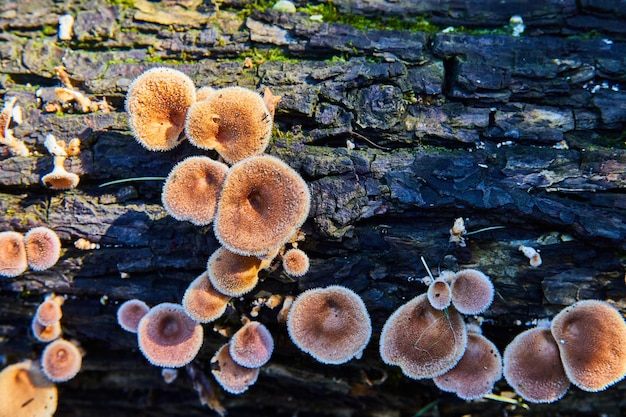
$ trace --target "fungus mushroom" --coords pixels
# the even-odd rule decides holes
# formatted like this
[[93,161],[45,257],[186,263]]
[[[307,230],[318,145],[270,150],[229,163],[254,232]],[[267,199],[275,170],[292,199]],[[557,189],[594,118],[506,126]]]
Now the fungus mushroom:
[[155,151],[165,151],[173,149],[181,142],[181,136],[183,132],[188,109],[196,100],[196,92],[193,82],[186,74],[172,68],[158,67],[146,71],[134,80],[128,90],[125,103],[125,108],[129,115],[129,125],[137,141],[148,150]]
[[298,296],[290,307],[287,323],[287,327],[290,337],[296,346],[313,357],[320,362],[326,364],[341,364],[361,355],[363,350],[369,341],[372,333],[371,321],[365,305],[360,296],[353,291],[345,287],[337,285],[333,285],[325,288],[316,288],[305,291]]
[[47,343],[53,341],[61,336],[62,332],[60,321],[55,322],[50,325],[45,326],[38,321],[35,316],[32,320],[31,324],[31,328],[33,335],[38,341]]
[[517,335],[504,351],[503,359],[504,363],[503,374],[507,382],[515,391],[521,397],[526,401],[537,403],[549,403],[557,401],[565,395],[569,388],[570,384],[560,359],[558,346],[548,327],[536,327],[527,330]]
[[443,391],[452,392],[462,399],[467,400],[472,400],[480,398],[491,392],[494,385],[502,377],[502,359],[496,346],[479,332],[470,331],[468,326],[468,336],[466,349],[460,360],[453,368],[442,375],[433,378],[435,385]]
[[459,313],[470,315],[483,313],[491,304],[494,296],[494,288],[492,282],[485,274],[480,271],[472,269],[467,269],[457,272],[453,277],[450,285],[452,296],[452,303]]
[[251,157],[232,166],[225,179],[214,223],[215,234],[220,243],[232,252],[249,256],[262,256],[279,248],[289,240],[306,219],[310,206],[310,194],[307,185],[297,172],[277,158],[268,155]]
[[117,316],[117,321],[121,328],[129,332],[133,333],[137,332],[139,321],[146,315],[150,309],[148,305],[144,301],[137,299],[130,299],[121,304],[117,311],[116,318]]
[[162,303],[155,306],[140,320],[137,331],[139,348],[149,362],[156,366],[172,368],[182,367],[195,358],[202,345],[203,339],[203,327],[188,316],[181,305],[172,303]]
[[534,248],[526,246],[520,245],[518,248],[524,255],[526,257],[529,259],[529,263],[531,267],[537,267],[541,265],[542,263],[542,259],[540,255]]
[[52,417],[56,411],[58,399],[58,392],[55,384],[47,379],[42,373],[39,365],[29,360],[6,366],[0,373],[0,393],[2,393],[2,401],[0,401],[0,416],[5,417]]
[[282,96],[275,96],[267,86],[264,91],[263,98],[265,104],[273,121],[275,114],[275,110],[278,104],[282,98]]
[[219,292],[227,296],[236,297],[247,293],[255,287],[258,281],[258,273],[261,266],[262,260],[253,256],[245,256],[234,253],[223,247],[219,247],[209,258],[207,265],[208,276],[214,289]]
[[196,95],[196,101],[206,100],[209,96],[213,94],[216,90],[215,88],[209,86],[205,86],[198,89],[197,88]]
[[30,152],[23,142],[24,141],[19,140],[13,135],[13,131],[9,128],[12,120],[14,119],[14,109],[20,108],[15,106],[17,98],[16,97],[12,97],[5,100],[4,106],[0,114],[0,144],[7,146],[10,153],[15,156],[29,156]]
[[207,225],[213,221],[220,192],[229,166],[204,156],[193,156],[185,159],[174,166],[164,183],[162,194],[162,200],[163,206],[169,215],[180,221],[189,221],[197,226]]
[[558,347],[565,372],[571,382],[583,390],[594,392],[602,390],[626,377],[626,323],[620,312],[606,302],[595,300],[584,300],[577,302],[558,313],[551,322],[551,331]]
[[240,365],[249,368],[259,368],[269,361],[274,347],[274,341],[270,332],[261,322],[250,321],[237,331],[232,337],[229,343],[230,355],[233,360]]
[[55,265],[60,256],[61,246],[61,242],[57,234],[53,230],[46,227],[40,226],[29,230],[24,237],[25,246],[28,264],[30,268],[36,271],[43,271]]
[[69,172],[64,168],[64,163],[68,155],[65,146],[65,142],[58,142],[54,135],[48,134],[44,142],[45,147],[47,148],[50,154],[54,156],[54,166],[52,171],[42,177],[42,183],[48,188],[55,190],[66,190],[74,188],[78,185],[80,179],[78,175]]
[[45,300],[37,307],[34,318],[41,324],[44,326],[49,326],[55,323],[60,321],[62,317],[62,311],[61,306],[64,302],[64,298],[53,294],[48,296],[47,296]]
[[57,382],[64,382],[74,378],[81,368],[82,364],[82,354],[76,345],[64,339],[57,339],[47,345],[43,351],[40,361],[43,372],[50,381]]
[[182,304],[187,314],[193,319],[201,323],[206,323],[217,319],[224,313],[231,298],[230,296],[221,293],[214,288],[206,271],[192,281],[185,292],[182,300]]
[[23,235],[17,232],[11,231],[6,231],[4,232],[0,232],[0,275],[7,277],[15,277],[25,272],[28,267],[26,252]]
[[454,367],[463,355],[467,342],[467,331],[461,315],[452,306],[445,310],[436,310],[430,304],[426,294],[421,294],[398,308],[388,319],[382,329],[380,340],[380,354],[382,359],[386,364],[400,366],[404,374],[412,379],[432,378],[443,374]]
[[228,392],[232,394],[240,394],[246,391],[252,385],[256,382],[259,374],[259,368],[246,368],[236,363],[230,355],[230,348],[229,344],[224,344],[216,353],[211,360],[211,370],[217,382]]
[[427,292],[427,297],[432,307],[438,310],[443,310],[449,307],[451,302],[451,290],[449,285],[447,281],[440,278],[436,278],[429,286]]
[[299,277],[304,275],[308,272],[309,268],[309,259],[305,252],[300,249],[296,248],[292,248],[285,252],[282,258],[282,262],[283,268],[287,274],[295,277]]
[[272,117],[262,97],[254,91],[241,87],[228,87],[216,91],[208,96],[203,100],[198,101],[189,108],[185,125],[185,132],[191,143],[202,149],[216,150],[227,163],[232,164],[253,155],[262,154],[269,143],[272,127]]

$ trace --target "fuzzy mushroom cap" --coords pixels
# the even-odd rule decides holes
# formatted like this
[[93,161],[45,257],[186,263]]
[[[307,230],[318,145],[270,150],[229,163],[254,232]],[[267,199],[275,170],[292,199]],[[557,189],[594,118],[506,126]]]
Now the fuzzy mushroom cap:
[[571,382],[583,390],[592,392],[599,391],[623,379],[626,374],[626,323],[620,313],[608,303],[597,300],[584,300],[576,303],[564,309],[553,318],[551,325],[552,334],[557,343],[564,369]]
[[292,248],[285,252],[282,258],[282,264],[284,269],[287,274],[292,276],[299,277],[304,275],[308,272],[310,264],[309,263],[309,259],[305,252],[301,250],[296,248]]
[[36,271],[43,271],[53,266],[58,260],[60,256],[61,246],[61,242],[56,232],[46,227],[35,227],[27,232],[24,238],[27,260],[30,268]]
[[0,372],[0,393],[2,393],[2,401],[0,401],[0,416],[7,417],[52,417],[57,409],[58,395],[56,385],[44,376],[38,364],[29,360],[8,366]]
[[387,364],[400,366],[404,374],[412,379],[432,378],[443,374],[453,368],[459,361],[465,350],[467,342],[467,333],[466,326],[460,314],[452,306],[445,310],[436,310],[430,304],[426,294],[421,294],[400,307],[388,319],[382,329],[380,340],[380,352],[382,360]]
[[251,321],[238,330],[232,337],[229,343],[230,354],[233,360],[240,365],[249,368],[258,368],[264,365],[270,359],[274,346],[274,341],[268,329],[262,323]]
[[147,149],[153,151],[166,151],[172,149],[180,143],[180,136],[184,129],[186,115],[189,108],[196,100],[196,91],[192,80],[185,74],[175,69],[160,67],[148,70],[135,79],[130,86],[126,97],[125,108],[129,115],[129,121],[130,127],[138,142]]
[[53,171],[47,174],[42,177],[42,181],[43,185],[50,189],[55,190],[68,190],[76,187],[80,180],[79,176],[73,173],[68,172],[64,169],[56,169],[56,167]]
[[23,235],[17,232],[9,231],[0,232],[0,275],[7,277],[15,277],[25,272],[28,267],[26,252]]
[[196,101],[200,101],[206,99],[216,91],[216,89],[207,85],[196,90]]
[[246,391],[252,385],[256,382],[259,374],[259,368],[246,368],[236,363],[230,355],[230,345],[226,344],[219,349],[211,360],[211,365],[212,373],[219,384],[228,392],[232,394],[240,394]]
[[194,224],[200,226],[209,224],[213,221],[217,207],[217,203],[224,179],[228,170],[228,166],[204,156],[193,156],[187,158],[175,165],[164,183],[162,194],[162,202],[165,209],[174,219],[181,221],[189,221]]
[[467,346],[465,352],[456,366],[444,374],[433,378],[435,385],[443,391],[456,393],[459,398],[466,400],[472,400],[480,398],[491,392],[495,383],[502,378],[502,359],[498,350],[494,344],[482,335],[470,332],[468,335]]
[[269,143],[272,127],[272,117],[262,97],[254,91],[241,87],[227,87],[216,91],[190,107],[185,124],[185,131],[191,143],[202,149],[209,149],[216,150],[225,161],[232,164],[250,156],[263,153]]
[[182,367],[195,358],[202,345],[203,339],[203,327],[188,316],[181,305],[170,303],[162,303],[155,306],[140,320],[137,331],[139,348],[150,363],[156,366],[172,368]]
[[483,313],[491,304],[494,296],[494,288],[492,282],[485,274],[480,271],[472,269],[466,269],[456,273],[451,282],[452,302],[454,306],[460,313],[470,315]]
[[558,346],[551,333],[549,328],[543,327],[535,327],[518,334],[505,349],[503,357],[504,361],[503,374],[507,382],[523,400],[535,403],[549,403],[557,401],[565,395],[569,388],[570,384],[560,359]]
[[214,231],[221,244],[233,252],[249,256],[262,256],[279,248],[288,241],[307,218],[311,200],[308,186],[298,173],[279,159],[268,155],[251,157],[232,166],[227,175],[218,204],[218,209],[214,223]]
[[323,288],[317,288],[308,290],[300,294],[291,306],[287,321],[287,328],[290,336],[295,345],[322,363],[329,364],[340,364],[360,355],[370,339],[372,331],[370,316],[360,296],[350,289],[336,285]]
[[429,285],[427,293],[427,297],[430,303],[434,308],[438,310],[442,310],[450,306],[451,300],[451,290],[449,284],[443,279],[438,278]]
[[224,313],[231,298],[230,296],[222,294],[215,289],[211,283],[208,276],[206,271],[193,280],[185,292],[182,300],[182,304],[187,314],[193,319],[201,323],[206,323],[217,319]]
[[137,299],[130,299],[121,304],[117,311],[117,321],[121,328],[129,332],[133,333],[137,332],[139,321],[146,315],[150,309],[148,305],[144,301]]
[[50,325],[46,326],[42,324],[34,317],[31,323],[31,328],[33,335],[38,341],[43,342],[50,342],[60,337],[62,333],[61,323],[58,321]]
[[223,247],[220,247],[210,256],[207,265],[208,276],[214,289],[223,294],[232,297],[236,297],[250,292],[256,285],[258,281],[258,274],[263,260],[253,256],[244,256],[234,253]]
[[53,299],[47,299],[38,306],[35,313],[35,318],[38,322],[44,326],[49,326],[55,323],[60,321],[62,316],[62,311],[61,307],[59,303]]
[[41,360],[41,365],[43,373],[53,382],[64,382],[74,378],[81,368],[82,364],[82,355],[79,349],[72,343],[63,339],[57,339],[46,346],[42,353]]

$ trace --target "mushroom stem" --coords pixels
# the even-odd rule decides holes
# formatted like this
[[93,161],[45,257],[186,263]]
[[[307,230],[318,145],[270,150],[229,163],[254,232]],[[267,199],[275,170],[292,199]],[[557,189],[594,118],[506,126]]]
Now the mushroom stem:
[[11,97],[5,101],[4,107],[0,114],[0,144],[7,146],[11,154],[15,156],[29,156],[31,153],[22,141],[17,139],[13,134],[12,129],[8,129],[13,118],[13,112],[16,101],[16,97]]

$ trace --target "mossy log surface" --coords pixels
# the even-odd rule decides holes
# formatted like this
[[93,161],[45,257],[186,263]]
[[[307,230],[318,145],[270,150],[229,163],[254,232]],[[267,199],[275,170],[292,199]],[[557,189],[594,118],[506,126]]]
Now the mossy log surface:
[[[306,13],[287,14],[265,9],[241,13],[247,2],[224,0],[217,10],[209,1],[132,2],[26,0],[0,3],[0,94],[17,98],[25,119],[13,132],[35,154],[17,158],[0,148],[0,230],[24,231],[43,224],[58,231],[64,245],[61,259],[52,269],[0,280],[0,355],[5,363],[38,358],[43,346],[30,335],[30,321],[36,307],[49,292],[67,295],[62,322],[65,337],[77,340],[85,351],[83,371],[73,380],[60,385],[59,416],[205,416],[214,413],[200,403],[186,371],[170,386],[137,350],[136,338],[116,325],[115,313],[120,302],[137,297],[151,304],[180,301],[187,284],[202,272],[217,243],[212,229],[175,221],[161,208],[161,181],[138,182],[99,188],[105,181],[144,176],[166,176],[173,165],[190,154],[207,154],[186,143],[167,153],[145,151],[130,134],[123,102],[130,81],[148,68],[161,65],[176,67],[191,76],[197,86],[242,86],[283,96],[275,116],[275,131],[268,151],[298,170],[311,187],[313,202],[300,247],[312,258],[310,272],[297,281],[277,269],[265,274],[255,292],[235,300],[218,326],[236,329],[261,294],[297,294],[308,288],[341,283],[362,295],[373,320],[374,335],[362,358],[339,366],[321,365],[293,346],[275,311],[263,307],[259,316],[276,338],[276,351],[254,386],[239,397],[216,390],[217,398],[232,416],[282,415],[411,416],[435,400],[440,402],[425,415],[455,416],[466,415],[617,416],[626,414],[626,381],[597,394],[572,388],[562,400],[552,405],[531,405],[530,411],[493,401],[465,402],[438,390],[431,381],[414,381],[382,363],[377,349],[380,330],[388,316],[405,301],[425,291],[422,255],[433,269],[477,268],[491,276],[498,295],[484,316],[483,333],[502,349],[534,320],[553,317],[563,307],[581,299],[603,299],[626,313],[626,150],[626,4],[622,1],[513,1],[503,7],[500,1],[431,1],[335,0],[337,15],[371,23],[368,27],[315,21]],[[67,160],[66,168],[82,177],[77,189],[57,193],[40,185],[53,163],[42,144],[48,132],[61,139],[81,138],[82,153]],[[60,84],[53,68],[64,64],[74,87],[96,101],[105,98],[115,109],[109,113],[45,112],[43,106]],[[195,366],[208,372],[211,355],[228,340],[205,324],[206,339]],[[448,243],[449,231],[456,217],[465,217],[468,231],[504,226],[469,236],[465,249]],[[380,15],[396,20],[426,20],[441,30],[425,31],[385,28]],[[58,18],[67,12],[76,18],[71,42],[57,39]],[[544,263],[533,269],[517,247],[521,244],[539,249]],[[521,38],[506,32],[512,14],[521,14],[527,27]],[[99,244],[101,249],[81,252],[72,245],[80,237]],[[504,381],[498,382],[495,393],[511,390]]]

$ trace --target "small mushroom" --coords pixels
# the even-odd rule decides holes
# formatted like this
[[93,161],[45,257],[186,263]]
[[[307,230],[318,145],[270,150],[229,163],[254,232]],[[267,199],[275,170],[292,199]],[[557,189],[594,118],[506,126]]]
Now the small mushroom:
[[146,71],[133,81],[128,90],[125,103],[125,107],[129,117],[129,125],[137,141],[148,150],[155,151],[165,151],[173,149],[181,142],[181,136],[184,130],[187,111],[196,100],[196,91],[192,80],[186,74],[174,69],[162,67],[157,67]]
[[312,356],[321,363],[330,364],[341,364],[361,355],[363,350],[369,342],[372,331],[370,316],[360,296],[353,291],[345,287],[337,285],[332,285],[325,288],[318,288],[310,289],[300,294],[291,305],[287,321],[287,327],[290,338],[298,348]]
[[230,354],[233,360],[240,365],[249,368],[259,368],[269,361],[274,348],[274,341],[270,332],[261,322],[250,321],[237,331],[232,337],[229,343]]
[[203,327],[188,316],[181,305],[170,303],[161,303],[151,308],[149,312],[139,321],[137,332],[139,348],[149,362],[156,366],[172,368],[179,368],[189,363],[198,354],[203,342]]
[[455,274],[451,281],[452,303],[459,313],[470,315],[479,314],[485,311],[491,305],[494,295],[494,288],[492,282],[485,274],[480,271],[472,269],[466,269],[460,271]]
[[34,318],[41,324],[44,326],[48,326],[52,325],[61,320],[62,316],[62,311],[61,307],[64,301],[64,297],[58,296],[51,294],[37,307]]
[[620,312],[608,303],[597,300],[585,300],[577,302],[558,313],[551,322],[551,331],[558,347],[565,372],[572,383],[583,390],[594,392],[603,390],[621,380],[626,376],[626,323]]
[[305,252],[300,249],[296,248],[292,248],[285,252],[282,257],[282,262],[283,268],[287,274],[295,277],[299,277],[304,275],[308,272],[310,264],[309,263],[309,259]]
[[204,156],[191,156],[176,164],[166,179],[163,187],[162,198],[163,207],[175,219],[181,221],[189,221],[193,224],[201,226],[209,224],[213,221],[217,207],[218,198],[229,166]]
[[64,339],[56,339],[45,347],[42,353],[41,362],[42,371],[50,381],[57,382],[65,382],[75,377],[82,367],[82,354],[76,345]]
[[24,243],[24,236],[20,233],[12,231],[6,231],[4,232],[0,232],[0,275],[3,276],[12,278],[18,276],[27,270],[28,266],[25,244]]
[[298,173],[278,158],[267,155],[250,157],[239,162],[231,167],[224,182],[214,224],[215,235],[222,245],[232,252],[247,256],[263,256],[277,250],[289,240],[306,219],[309,213],[311,196],[307,184]]
[[6,366],[0,373],[0,392],[2,396],[0,403],[0,416],[5,417],[52,417],[57,409],[58,395],[56,385],[45,377],[41,371],[39,365],[29,360]]
[[60,256],[61,250],[61,242],[55,231],[46,227],[40,226],[29,230],[24,237],[27,259],[29,267],[36,271],[42,271],[48,269],[57,263]]
[[534,248],[526,246],[521,245],[517,248],[524,254],[524,256],[528,258],[531,267],[537,267],[541,265],[542,263],[542,259],[540,255]]
[[65,142],[58,142],[54,135],[48,134],[44,142],[45,147],[47,148],[50,154],[54,156],[54,167],[52,171],[42,177],[42,183],[47,187],[54,190],[66,190],[74,188],[78,185],[80,179],[78,175],[69,172],[64,168],[64,163],[67,158],[68,154],[65,148]]
[[19,140],[13,135],[13,131],[10,127],[11,122],[14,118],[14,110],[20,107],[15,106],[17,98],[16,97],[6,98],[2,111],[0,113],[0,144],[7,146],[10,153],[15,156],[29,156],[31,153],[23,142],[24,141]]
[[55,322],[50,325],[45,326],[39,322],[35,316],[32,320],[31,324],[31,328],[33,335],[38,341],[47,343],[59,338],[62,334],[62,330],[61,326],[60,321]]
[[216,353],[211,360],[211,370],[217,382],[228,392],[232,394],[240,394],[246,391],[252,385],[256,382],[259,374],[259,368],[246,368],[236,363],[230,355],[230,348],[229,344],[224,344]]
[[439,310],[443,310],[449,307],[452,299],[451,294],[451,289],[447,281],[441,277],[434,280],[429,286],[427,292],[427,296],[430,303],[435,309]]
[[121,304],[117,311],[116,318],[117,316],[117,321],[121,328],[132,333],[137,333],[139,323],[142,318],[147,314],[150,309],[148,305],[144,301],[137,299],[130,299]]
[[208,276],[214,289],[220,293],[231,297],[235,297],[243,295],[251,291],[256,285],[258,281],[258,273],[261,267],[262,260],[254,256],[244,256],[230,251],[223,247],[219,247],[209,258],[207,265]]
[[536,327],[527,330],[517,335],[504,351],[503,359],[504,363],[503,374],[507,382],[515,391],[521,397],[526,401],[537,403],[552,403],[562,398],[569,389],[570,383],[565,373],[559,354],[559,349],[548,327]]
[[182,304],[187,314],[193,319],[200,323],[205,323],[213,321],[220,317],[224,313],[231,298],[230,296],[221,293],[214,288],[209,279],[207,270],[190,283],[183,296]]

